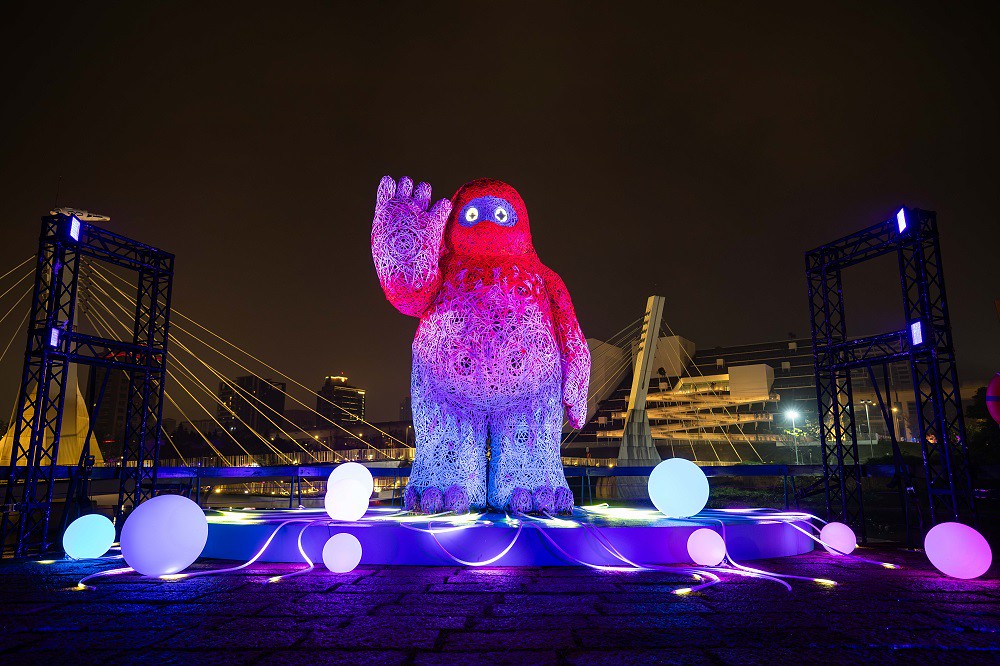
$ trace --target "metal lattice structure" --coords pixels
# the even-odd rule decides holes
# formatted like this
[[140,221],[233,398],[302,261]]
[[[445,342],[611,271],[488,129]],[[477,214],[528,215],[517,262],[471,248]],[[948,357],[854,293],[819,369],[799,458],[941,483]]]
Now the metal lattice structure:
[[[71,213],[58,212],[43,216],[22,378],[14,423],[15,434],[0,526],[0,543],[6,544],[9,537],[15,535],[15,557],[46,551],[50,547],[49,530],[69,363],[127,371],[129,384],[126,428],[119,473],[120,489],[116,515],[119,526],[128,512],[155,492],[166,365],[169,317],[174,255],[86,223]],[[82,264],[86,258],[137,273],[137,296],[132,341],[124,342],[84,334],[75,329],[77,291]]]
[[[805,253],[806,260],[819,419],[827,506],[831,518],[849,523],[864,537],[864,513],[850,371],[865,368],[873,378],[872,366],[907,360],[910,366],[915,395],[918,437],[922,448],[931,524],[944,520],[974,519],[973,497],[956,363],[950,324],[935,212],[902,208],[895,217]],[[889,253],[897,253],[906,327],[901,330],[864,338],[848,337],[841,271],[851,266]]]

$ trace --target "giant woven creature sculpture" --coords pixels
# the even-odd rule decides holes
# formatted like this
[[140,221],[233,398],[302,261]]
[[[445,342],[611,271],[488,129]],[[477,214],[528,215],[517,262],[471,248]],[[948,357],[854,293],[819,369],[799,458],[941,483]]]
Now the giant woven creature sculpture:
[[527,208],[514,188],[497,180],[479,179],[462,186],[450,201],[442,199],[431,206],[431,186],[404,177],[397,183],[387,175],[379,184],[372,234],[373,259],[386,297],[401,312],[421,319],[414,341],[411,391],[417,453],[404,497],[407,509],[433,513],[443,510],[462,512],[473,506],[520,511],[572,511],[573,501],[561,465],[560,440],[564,409],[572,426],[581,427],[586,417],[590,354],[563,281],[540,261],[532,245]]

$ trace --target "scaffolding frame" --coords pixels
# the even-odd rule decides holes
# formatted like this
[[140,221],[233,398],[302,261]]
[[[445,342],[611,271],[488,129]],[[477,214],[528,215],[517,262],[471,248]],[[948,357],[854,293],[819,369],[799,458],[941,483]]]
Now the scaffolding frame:
[[[0,525],[0,544],[6,545],[9,537],[15,534],[14,557],[46,552],[52,545],[49,532],[69,363],[127,371],[129,384],[124,441],[118,470],[119,492],[115,521],[119,530],[129,512],[155,493],[161,429],[174,255],[84,222],[72,212],[60,210],[42,218],[41,230],[22,375],[14,423],[14,439]],[[85,257],[136,273],[136,301],[132,340],[125,342],[83,334],[75,328],[78,286],[82,264]],[[89,438],[82,455],[89,454]]]
[[[924,475],[930,507],[930,526],[942,520],[976,520],[955,353],[948,310],[936,214],[930,211],[904,207],[892,218],[809,251],[805,256],[826,503],[830,519],[848,522],[865,540],[865,523],[851,375],[852,369],[865,369],[874,378],[873,366],[906,360],[910,368],[916,404],[917,432],[923,456]],[[852,338],[848,336],[841,271],[851,266],[896,252],[905,321],[904,329],[870,337]],[[903,474],[901,456],[895,454],[897,475]]]

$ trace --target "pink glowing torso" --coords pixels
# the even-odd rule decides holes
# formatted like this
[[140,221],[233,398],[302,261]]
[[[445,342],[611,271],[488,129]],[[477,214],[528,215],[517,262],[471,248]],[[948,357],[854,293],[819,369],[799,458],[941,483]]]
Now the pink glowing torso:
[[538,394],[540,385],[554,382],[557,386],[561,378],[560,357],[548,292],[542,276],[544,269],[535,254],[494,257],[450,255],[443,257],[441,286],[430,307],[422,316],[413,344],[414,364],[422,369],[426,378],[455,402],[477,408],[504,407],[519,399]]

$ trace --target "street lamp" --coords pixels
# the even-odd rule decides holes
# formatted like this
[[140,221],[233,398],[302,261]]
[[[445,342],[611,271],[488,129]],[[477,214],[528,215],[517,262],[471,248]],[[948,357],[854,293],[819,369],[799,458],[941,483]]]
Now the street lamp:
[[791,421],[792,425],[793,443],[793,449],[794,447],[796,465],[800,464],[799,456],[797,446],[797,432],[795,424],[796,419],[799,418],[800,414],[797,410],[788,410],[785,414]]
[[874,405],[874,401],[865,399],[860,401],[860,404],[864,405],[865,409],[866,419],[866,431],[867,439],[870,445],[872,440],[870,425],[869,410],[869,405]]

